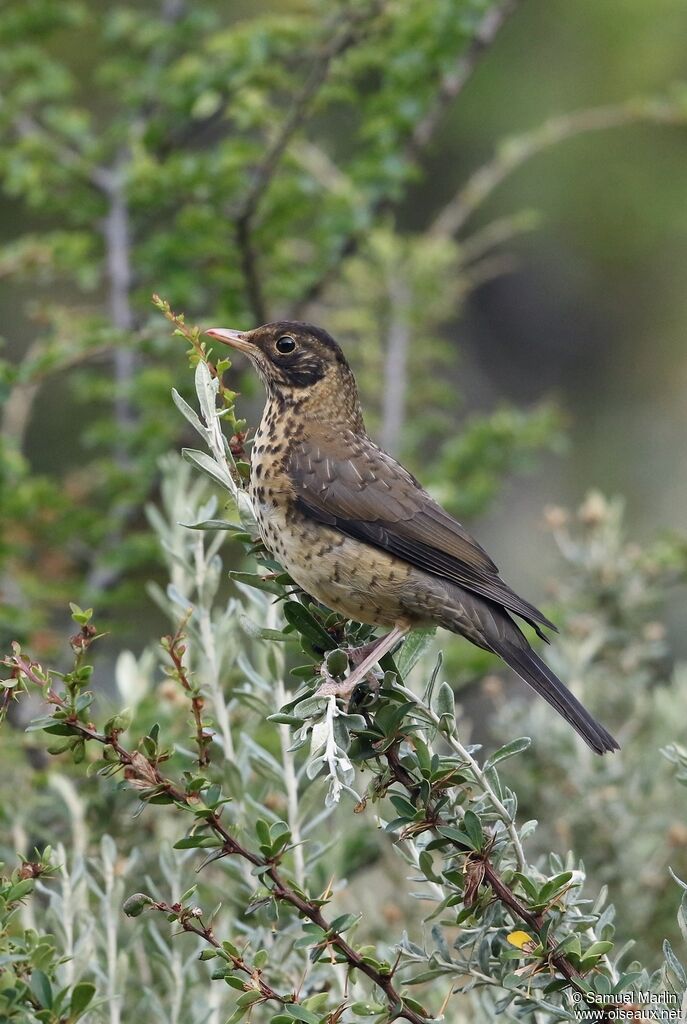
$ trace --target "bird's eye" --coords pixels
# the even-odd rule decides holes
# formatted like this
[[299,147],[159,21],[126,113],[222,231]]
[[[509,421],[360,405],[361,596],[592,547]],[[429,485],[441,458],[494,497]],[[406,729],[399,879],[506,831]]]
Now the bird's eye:
[[277,340],[276,344],[276,348],[279,353],[284,354],[292,352],[296,348],[296,343],[293,337],[286,335],[284,335]]

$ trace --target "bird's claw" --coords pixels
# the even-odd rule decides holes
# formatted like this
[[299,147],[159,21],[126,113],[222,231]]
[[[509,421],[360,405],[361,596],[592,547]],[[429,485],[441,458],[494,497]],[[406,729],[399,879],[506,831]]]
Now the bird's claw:
[[360,657],[356,658],[360,649],[355,648],[345,651],[353,668],[348,676],[340,677],[334,677],[327,668],[327,663],[323,662],[319,672],[324,680],[314,695],[319,696],[334,696],[348,702],[359,685],[365,681],[373,688],[377,688],[383,674],[374,669],[370,669],[362,678],[358,675],[356,662],[360,664]]

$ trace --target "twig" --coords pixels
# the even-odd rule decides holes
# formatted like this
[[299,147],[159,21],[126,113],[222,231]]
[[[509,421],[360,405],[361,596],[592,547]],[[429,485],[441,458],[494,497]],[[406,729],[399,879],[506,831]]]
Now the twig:
[[209,749],[212,739],[212,734],[203,723],[202,716],[205,702],[197,687],[191,683],[188,671],[182,660],[186,651],[184,629],[191,613],[189,613],[181,623],[174,634],[164,637],[161,642],[163,647],[169,655],[173,665],[174,676],[189,695],[191,700],[191,707],[195,725],[195,738],[198,751],[198,764],[201,769],[209,764]]
[[327,79],[332,62],[358,41],[362,33],[362,27],[371,18],[378,14],[382,7],[382,0],[375,0],[367,10],[350,12],[339,31],[332,31],[330,39],[316,59],[304,84],[265,155],[254,171],[250,186],[233,217],[247,292],[252,315],[258,323],[264,323],[268,318],[267,306],[264,296],[258,268],[258,259],[253,237],[254,221],[260,204],[275,174],[291,139],[304,123],[314,100]]
[[151,901],[150,908],[169,915],[174,915],[179,925],[184,932],[195,934],[215,949],[220,950],[222,958],[226,958],[235,970],[247,974],[252,983],[245,985],[246,991],[253,990],[258,991],[264,1001],[275,1001],[283,1005],[297,1003],[294,995],[283,996],[270,987],[262,978],[260,969],[249,963],[241,956],[233,953],[217,939],[210,925],[204,924],[200,910],[196,908],[188,909],[177,903],[171,905],[161,901]]
[[[546,921],[543,913],[534,913],[528,909],[503,880],[490,859],[488,849],[478,854],[472,854],[473,863],[479,870],[479,881],[487,884],[495,896],[510,912],[514,919],[522,921],[539,937]],[[399,758],[396,748],[392,746],[383,754],[394,779],[406,789],[414,803],[418,806],[421,796],[421,786],[405,768]],[[571,962],[563,955],[552,955],[558,944],[550,932],[543,943],[548,952],[548,961],[577,991],[586,991],[578,983],[581,976]],[[427,827],[433,831],[450,823],[431,813],[431,808],[427,808]],[[462,856],[466,855],[465,849],[453,840],[449,840]]]
[[[271,880],[271,893],[274,898],[291,906],[301,915],[317,925],[326,935],[326,942],[342,956],[351,969],[356,969],[369,978],[384,994],[397,1019],[404,1019],[413,1024],[425,1024],[425,1018],[407,1005],[394,986],[391,975],[367,963],[338,931],[333,929],[322,913],[318,900],[312,899],[292,886],[280,872],[275,858],[265,858],[251,851],[230,834],[221,819],[221,811],[210,811],[203,817],[204,825],[222,841],[218,856],[237,856],[262,869],[262,881]],[[180,788],[162,774],[155,760],[138,751],[131,751],[124,747],[119,738],[122,729],[114,727],[107,733],[99,732],[95,727],[82,723],[73,712],[61,720],[85,741],[92,741],[112,750],[129,783],[138,790],[143,801],[164,795],[171,802],[192,812],[196,810],[199,798],[197,793]],[[43,670],[38,663],[19,653],[2,659],[2,664],[11,669],[13,677],[23,677],[41,687],[47,702],[62,711],[69,711],[69,704],[52,688],[50,673]]]
[[486,12],[465,50],[461,54],[453,70],[445,75],[441,80],[434,105],[415,126],[406,146],[406,158],[411,161],[416,161],[433,136],[446,109],[465,87],[484,54],[491,46],[504,24],[522,2],[522,0],[501,0]]
[[[516,859],[518,870],[522,871],[526,869],[527,863],[523,848],[513,818],[494,790],[480,765],[454,735],[443,732],[444,737],[452,748],[469,766],[477,783],[488,798],[504,824],[512,844]],[[397,682],[396,686],[409,700],[413,700],[437,729],[441,729],[441,720],[429,705],[419,700],[418,696],[411,690]]]
[[636,101],[572,112],[549,119],[539,126],[505,141],[499,147],[494,157],[475,172],[436,217],[429,229],[430,236],[450,237],[458,233],[468,219],[505,178],[525,162],[546,148],[579,134],[629,125],[645,121],[658,124],[683,124],[687,116],[684,108],[665,101]]
[[[439,83],[435,104],[416,125],[408,137],[404,151],[406,160],[411,165],[417,163],[424,149],[431,140],[442,116],[450,103],[460,95],[483,57],[494,42],[499,32],[511,14],[515,11],[521,0],[502,0],[487,11],[466,48],[462,50],[452,71],[445,74]],[[310,305],[317,300],[338,270],[342,262],[357,251],[367,230],[355,228],[341,242],[335,258],[311,284],[292,312],[292,316],[301,316]],[[372,202],[365,223],[392,206],[386,196],[381,196]]]

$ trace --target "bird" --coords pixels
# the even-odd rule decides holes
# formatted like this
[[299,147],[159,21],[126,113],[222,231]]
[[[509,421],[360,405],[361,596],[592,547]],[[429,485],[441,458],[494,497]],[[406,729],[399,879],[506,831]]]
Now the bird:
[[364,656],[338,685],[324,684],[320,691],[348,697],[359,682],[415,628],[440,626],[499,656],[512,670],[542,696],[599,755],[620,748],[613,736],[599,724],[531,646],[515,619],[524,620],[545,640],[545,629],[557,629],[532,603],[517,595],[501,578],[494,562],[477,540],[426,491],[412,474],[372,440],[365,427],[357,385],[342,348],[325,329],[304,322],[277,321],[246,331],[211,327],[206,334],[246,355],[264,383],[267,398],[251,450],[249,494],[263,544],[302,590],[330,609],[350,619],[390,630],[365,648]]

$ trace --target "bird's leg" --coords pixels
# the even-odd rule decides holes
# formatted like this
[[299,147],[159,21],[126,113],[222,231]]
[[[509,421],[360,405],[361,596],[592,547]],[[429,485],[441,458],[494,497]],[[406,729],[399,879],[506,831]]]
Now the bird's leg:
[[[317,691],[317,695],[335,695],[346,699],[350,697],[354,689],[366,676],[385,654],[389,653],[407,633],[407,628],[394,627],[390,632],[373,643],[372,648],[363,658],[357,666],[341,681],[330,679],[324,682]],[[369,649],[370,645],[365,645],[365,648]]]

